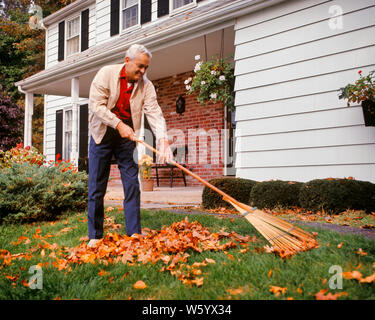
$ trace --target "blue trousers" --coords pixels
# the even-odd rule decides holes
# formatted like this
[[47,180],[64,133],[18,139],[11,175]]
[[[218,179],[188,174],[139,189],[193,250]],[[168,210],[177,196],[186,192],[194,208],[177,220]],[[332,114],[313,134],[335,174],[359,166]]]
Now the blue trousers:
[[101,143],[97,145],[91,136],[89,150],[89,181],[88,204],[88,231],[90,239],[99,239],[103,237],[104,207],[104,197],[106,192],[108,180],[110,172],[110,164],[113,154],[117,161],[121,176],[124,192],[124,201],[123,203],[127,235],[129,236],[135,233],[141,234],[140,211],[140,192],[138,176],[137,151],[135,142],[125,138],[121,138],[117,130],[107,126],[106,133]]

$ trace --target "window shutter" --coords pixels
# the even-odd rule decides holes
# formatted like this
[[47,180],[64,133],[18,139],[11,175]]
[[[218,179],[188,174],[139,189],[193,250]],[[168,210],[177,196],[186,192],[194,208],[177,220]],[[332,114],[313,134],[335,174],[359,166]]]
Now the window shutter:
[[57,111],[56,112],[56,122],[55,141],[55,160],[57,156],[58,154],[60,158],[58,159],[62,159],[63,141],[63,110],[59,110]]
[[59,23],[58,28],[58,61],[60,61],[64,60],[64,53],[65,35],[65,21],[63,21]]
[[151,7],[152,5],[151,0],[141,0],[141,24],[143,24],[147,22],[151,21]]
[[80,106],[80,111],[79,109],[80,114],[79,119],[79,158],[86,158],[88,155],[88,114],[89,116],[88,108],[88,104],[85,104]]
[[168,14],[169,12],[169,0],[158,0],[158,11],[157,16],[160,17]]
[[88,49],[89,45],[89,9],[87,9],[81,12],[81,51]]
[[120,8],[120,4],[119,0],[111,0],[110,17],[110,34],[111,36],[119,34],[119,28]]

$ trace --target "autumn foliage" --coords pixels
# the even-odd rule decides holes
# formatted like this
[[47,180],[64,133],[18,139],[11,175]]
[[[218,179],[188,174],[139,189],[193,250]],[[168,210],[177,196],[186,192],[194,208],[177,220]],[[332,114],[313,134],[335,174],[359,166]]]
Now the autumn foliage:
[[[66,249],[66,254],[63,258],[58,260],[58,267],[64,269],[68,269],[70,264],[97,263],[123,263],[133,265],[138,263],[145,264],[150,263],[154,264],[160,261],[164,264],[160,271],[168,272],[175,276],[184,284],[201,286],[203,283],[202,273],[200,269],[215,261],[211,259],[205,259],[201,262],[188,265],[187,262],[190,255],[187,251],[192,250],[197,252],[210,251],[224,251],[241,245],[245,247],[247,243],[256,241],[256,237],[242,236],[234,232],[227,232],[223,231],[212,233],[198,222],[189,222],[187,216],[183,221],[176,222],[169,226],[165,226],[160,230],[142,229],[146,236],[136,235],[132,237],[115,233],[109,233],[100,241],[96,247],[92,248],[87,247],[86,240],[77,247]],[[222,239],[228,240],[223,244]]]

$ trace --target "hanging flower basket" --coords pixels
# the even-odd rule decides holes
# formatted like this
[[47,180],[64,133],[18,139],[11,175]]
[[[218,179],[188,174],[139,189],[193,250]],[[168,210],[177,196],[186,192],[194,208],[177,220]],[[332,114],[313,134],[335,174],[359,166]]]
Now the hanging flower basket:
[[362,107],[365,124],[365,126],[375,126],[375,101],[373,101],[368,99],[363,101],[362,102]]
[[209,102],[218,103],[216,102],[221,102],[227,107],[228,111],[234,111],[234,97],[233,93],[234,81],[234,74],[229,58],[220,58],[209,60],[205,62],[201,61],[199,54],[194,58],[197,62],[194,69],[195,75],[194,77],[190,77],[184,81],[185,83],[187,94],[197,94],[197,99],[201,104],[205,105]]
[[362,108],[364,117],[365,126],[375,126],[375,70],[370,72],[367,76],[362,76],[362,70],[359,70],[360,79],[356,80],[354,84],[349,84],[339,90],[340,92],[339,99],[348,99],[348,106],[350,106],[350,103],[361,103]]

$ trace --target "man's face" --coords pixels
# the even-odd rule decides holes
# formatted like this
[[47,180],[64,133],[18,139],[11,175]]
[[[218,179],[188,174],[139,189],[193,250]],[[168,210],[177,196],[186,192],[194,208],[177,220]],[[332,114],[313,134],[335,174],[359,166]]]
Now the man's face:
[[126,74],[128,81],[139,81],[143,76],[145,74],[150,62],[150,59],[148,55],[141,53],[140,53],[132,60],[128,57],[125,58],[126,66]]

